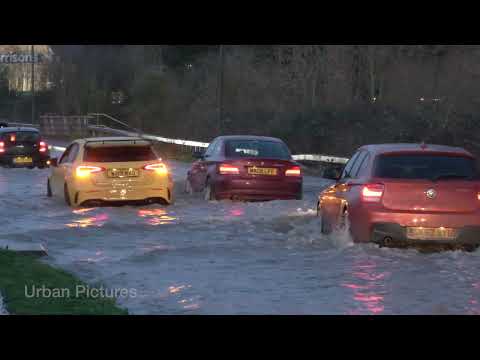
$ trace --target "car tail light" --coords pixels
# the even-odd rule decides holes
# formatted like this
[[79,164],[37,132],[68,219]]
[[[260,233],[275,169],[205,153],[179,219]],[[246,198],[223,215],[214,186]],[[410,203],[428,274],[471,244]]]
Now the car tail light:
[[478,192],[477,195],[477,199],[480,200],[480,192]]
[[143,167],[144,170],[149,171],[154,171],[159,174],[167,174],[168,172],[168,170],[165,164],[163,163],[153,163],[155,164],[150,164]]
[[368,184],[363,187],[362,192],[362,200],[365,202],[380,202],[384,192],[384,185],[382,184]]
[[41,141],[40,144],[39,152],[46,152],[48,147],[46,143],[43,141]]
[[3,147],[5,147],[5,143],[4,142],[0,142],[0,153],[4,153],[5,152],[5,148]]
[[16,136],[17,135],[14,134],[10,135],[10,142],[12,142],[12,143],[16,141]]
[[91,175],[91,174],[98,173],[105,171],[105,169],[101,167],[91,166],[78,166],[76,169],[76,173],[77,177],[87,177]]
[[219,173],[223,175],[238,175],[240,172],[239,168],[235,166],[226,164],[222,164],[219,168]]
[[285,175],[288,176],[294,177],[298,177],[302,175],[301,170],[302,169],[298,166],[296,166],[291,168],[287,170],[286,169]]

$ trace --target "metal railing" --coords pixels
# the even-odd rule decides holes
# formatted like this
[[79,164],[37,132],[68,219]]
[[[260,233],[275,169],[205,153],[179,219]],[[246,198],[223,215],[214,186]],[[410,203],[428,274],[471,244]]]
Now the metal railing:
[[8,126],[13,127],[24,127],[39,128],[40,126],[41,125],[37,124],[21,123],[15,122],[7,122]]
[[[188,140],[176,139],[171,139],[148,134],[141,134],[141,137],[149,140],[173,144],[190,147],[199,148],[206,148],[210,145],[206,143]],[[344,164],[348,162],[349,158],[342,158],[333,156],[313,154],[300,154],[292,156],[294,160],[301,161],[323,162],[328,163],[333,163]],[[129,136],[139,136],[139,133],[132,132],[116,129],[109,128],[102,125],[93,125],[88,127],[93,130],[97,130],[111,133],[116,135]]]
[[[90,130],[123,136],[136,137],[141,137],[148,140],[194,148],[206,148],[210,145],[209,143],[180,139],[172,139],[144,133],[140,130],[136,129],[125,123],[107,114],[99,113],[92,113],[87,115],[89,120],[88,127]],[[344,164],[348,162],[349,158],[344,158],[326,155],[314,154],[299,154],[292,156],[294,160],[301,161],[321,162],[328,163]],[[100,122],[100,117],[105,118],[117,125],[120,125],[129,130],[122,130],[107,126]],[[53,146],[51,148],[58,151],[64,151],[65,148]]]

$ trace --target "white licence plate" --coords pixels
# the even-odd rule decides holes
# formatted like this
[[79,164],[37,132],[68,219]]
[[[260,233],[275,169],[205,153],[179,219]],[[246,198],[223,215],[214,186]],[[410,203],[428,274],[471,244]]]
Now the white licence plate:
[[457,230],[450,228],[426,228],[408,227],[407,230],[407,235],[408,239],[417,240],[455,240],[457,237]]
[[108,169],[107,174],[108,177],[112,178],[116,178],[135,177],[139,177],[139,173],[138,169]]

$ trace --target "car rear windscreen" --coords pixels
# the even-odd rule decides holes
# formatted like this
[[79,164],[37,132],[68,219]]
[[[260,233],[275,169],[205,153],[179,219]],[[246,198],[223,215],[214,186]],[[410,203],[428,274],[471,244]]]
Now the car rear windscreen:
[[90,147],[86,146],[83,160],[86,162],[136,162],[157,160],[158,158],[150,146],[112,146]]
[[280,142],[252,140],[228,140],[225,145],[225,152],[227,157],[232,158],[261,158],[274,159],[291,160],[291,155],[287,146]]
[[472,158],[457,156],[433,155],[405,155],[381,155],[377,160],[375,168],[375,176],[380,178],[403,179],[428,179],[432,180],[445,179],[472,179],[476,178],[475,162]]
[[19,143],[35,143],[39,141],[40,141],[40,135],[38,132],[32,131],[15,131],[17,132],[12,132],[4,133],[1,135],[2,141],[4,141],[8,143],[12,142]]

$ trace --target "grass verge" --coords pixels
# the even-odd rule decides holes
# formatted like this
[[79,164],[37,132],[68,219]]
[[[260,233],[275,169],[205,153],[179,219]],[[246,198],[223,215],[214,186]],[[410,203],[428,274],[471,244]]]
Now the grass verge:
[[[10,251],[0,250],[0,290],[4,298],[4,303],[9,313],[16,315],[128,315],[127,311],[117,307],[113,299],[88,297],[82,294],[76,295],[77,286],[88,286],[65,271],[52,267],[39,261],[33,256],[20,254]],[[43,287],[50,290],[59,289],[68,289],[70,296],[57,297],[53,296],[42,296],[30,298],[26,296],[26,288],[30,295],[33,288],[39,289]]]

